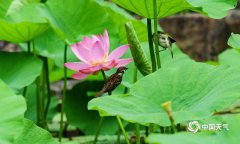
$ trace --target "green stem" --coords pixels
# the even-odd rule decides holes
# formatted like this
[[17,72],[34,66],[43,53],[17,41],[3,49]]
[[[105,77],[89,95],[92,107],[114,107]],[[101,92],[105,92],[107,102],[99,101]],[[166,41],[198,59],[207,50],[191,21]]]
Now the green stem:
[[120,127],[123,133],[127,144],[130,144],[128,137],[128,136],[121,121],[121,119],[118,115],[116,116]]
[[31,53],[31,42],[29,40],[27,43],[27,52],[30,53]]
[[137,80],[137,66],[135,64],[134,70],[134,74],[133,79],[134,77],[133,82],[134,84]]
[[149,133],[153,133],[154,131],[154,124],[150,123],[149,128]]
[[119,124],[118,126],[117,137],[117,144],[120,144],[121,133],[121,129]]
[[34,56],[36,57],[37,55],[35,47],[35,43],[33,39],[32,43],[32,47]]
[[177,130],[174,123],[174,119],[171,113],[168,113],[169,118],[171,123],[172,131],[174,133],[178,132],[177,131]]
[[[98,127],[96,133],[94,140],[94,144],[96,144],[98,139],[99,133],[101,129],[103,120],[104,120],[104,117],[101,117]],[[105,72],[102,70],[101,71],[102,75],[104,80],[105,83],[107,79],[106,76]],[[107,94],[110,95],[110,93]]]
[[96,133],[93,144],[96,144],[98,140],[98,138],[102,125],[104,118],[105,117],[101,117],[99,123]]
[[106,81],[106,75],[104,71],[102,69],[101,71],[102,75],[104,80],[105,83]]
[[[106,75],[104,71],[104,70],[101,69],[102,77],[103,75],[104,82],[106,82],[107,78],[106,79]],[[108,92],[108,95],[111,95],[111,92]]]
[[128,87],[125,87],[124,89],[124,93],[125,95],[128,91]]
[[25,87],[24,87],[22,95],[25,97],[26,97],[27,90],[27,86]]
[[[29,40],[27,43],[27,52],[30,53],[31,53],[31,44]],[[23,96],[26,97],[27,87],[28,86],[24,87],[23,92]]]
[[[136,124],[136,144],[140,144],[140,140],[141,142],[140,137],[140,125],[136,123],[135,126]],[[133,82],[134,84],[137,80],[137,67],[135,64],[134,71],[134,75],[133,78],[134,76]]]
[[[61,112],[60,126],[59,137],[59,141],[61,144],[62,140],[62,136],[64,125],[64,123],[63,118],[64,114],[63,110],[64,104],[65,99],[67,90],[67,70],[65,66],[64,69],[64,82],[63,93],[62,97]],[[68,62],[67,61],[67,44],[65,44],[64,51],[64,63]]]
[[145,126],[145,136],[147,137],[149,134],[149,130],[148,126]]
[[48,62],[48,58],[44,57],[43,60],[44,58],[44,64],[45,78],[47,89],[47,101],[45,109],[44,114],[45,121],[47,121],[47,116],[49,108],[51,101],[51,93],[50,86],[49,75]]
[[40,75],[37,80],[37,120],[38,120],[37,122],[38,126],[43,127],[41,128],[45,128],[47,127],[46,124],[44,117],[44,93],[45,91],[43,83],[44,83],[44,71],[42,68],[42,71]]
[[141,143],[140,130],[140,125],[136,123],[135,125],[136,127],[136,144],[140,144]]
[[164,127],[160,126],[160,133],[162,133],[163,135],[164,131]]
[[40,105],[40,88],[39,84],[40,78],[37,78],[36,83],[37,88],[36,99],[36,104],[37,118],[37,125],[40,126],[41,117],[40,110],[41,110]]
[[158,68],[162,68],[161,67],[160,55],[158,51],[159,51],[158,48],[158,36],[157,27],[158,23],[157,14],[157,1],[155,0],[153,0],[153,4],[154,14],[154,36],[155,36],[154,40],[155,48],[156,56],[157,64]]
[[147,19],[147,25],[148,33],[148,37],[149,49],[151,58],[152,70],[153,72],[156,71],[156,63],[154,50],[153,43],[152,32],[151,19]]

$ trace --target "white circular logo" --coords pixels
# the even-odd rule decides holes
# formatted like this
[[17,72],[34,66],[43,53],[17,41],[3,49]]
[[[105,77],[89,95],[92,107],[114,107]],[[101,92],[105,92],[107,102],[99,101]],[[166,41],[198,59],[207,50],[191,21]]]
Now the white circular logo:
[[198,132],[199,128],[200,130],[200,126],[198,122],[199,121],[191,121],[193,122],[189,122],[188,126],[188,130],[194,133]]

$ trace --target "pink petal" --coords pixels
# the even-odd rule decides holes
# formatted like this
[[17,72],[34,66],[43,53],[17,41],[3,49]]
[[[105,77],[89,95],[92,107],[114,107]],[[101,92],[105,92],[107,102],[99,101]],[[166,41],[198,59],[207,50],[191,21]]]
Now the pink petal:
[[109,55],[108,60],[118,59],[128,50],[129,46],[130,45],[123,45],[121,46],[116,49]]
[[80,43],[82,42],[79,42],[79,43],[71,45],[71,48],[75,55],[82,61],[86,63],[91,63],[89,62],[93,60],[92,59],[91,55],[90,50],[88,50],[85,46]]
[[74,74],[73,73],[72,78],[79,80],[81,80],[87,77],[88,75],[89,74],[80,73],[82,72],[78,72]]
[[89,65],[85,63],[77,62],[70,62],[66,63],[63,65],[69,69],[73,70],[78,71],[82,69],[85,69],[89,67]]
[[108,55],[110,46],[109,45],[109,39],[108,34],[106,29],[104,32],[104,36],[103,36],[99,34],[97,36],[93,36],[94,38],[99,40],[102,47],[105,53]]
[[115,60],[110,60],[112,61],[109,61],[104,64],[102,69],[105,71],[107,71],[116,66],[117,66],[117,64]]
[[84,37],[82,41],[81,40],[82,44],[83,45],[89,49],[91,49],[93,45],[96,41],[99,41],[99,39],[97,39],[94,37],[95,38]]
[[116,65],[117,68],[123,66],[127,65],[128,64],[132,61],[132,58],[127,58],[129,59],[121,59],[117,61],[117,67]]
[[96,72],[102,69],[101,63],[100,65],[96,66],[89,67],[85,69],[80,70],[79,72],[86,74],[91,74]]
[[105,52],[108,53],[109,53],[110,44],[109,39],[108,33],[106,29],[104,31],[103,41],[104,40],[105,45],[104,49],[105,47]]
[[101,43],[99,42],[101,41],[97,41],[93,46],[92,50],[91,51],[94,61],[102,61],[105,55],[105,52],[103,48]]

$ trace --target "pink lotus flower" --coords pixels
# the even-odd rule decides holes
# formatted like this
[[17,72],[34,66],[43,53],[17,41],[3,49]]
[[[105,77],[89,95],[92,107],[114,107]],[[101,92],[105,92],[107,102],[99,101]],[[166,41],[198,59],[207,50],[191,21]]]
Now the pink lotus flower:
[[131,62],[132,60],[131,58],[125,59],[120,59],[121,56],[129,49],[129,45],[123,45],[117,48],[109,55],[110,44],[107,30],[105,30],[103,36],[99,34],[98,36],[93,35],[92,38],[88,37],[84,37],[83,40],[75,44],[71,44],[71,48],[74,53],[82,62],[73,62],[65,63],[64,66],[72,70],[74,70],[78,72],[74,74],[73,73],[72,78],[80,80],[85,78],[90,74],[94,74],[98,73],[101,69],[105,71],[110,70],[111,68],[124,66]]

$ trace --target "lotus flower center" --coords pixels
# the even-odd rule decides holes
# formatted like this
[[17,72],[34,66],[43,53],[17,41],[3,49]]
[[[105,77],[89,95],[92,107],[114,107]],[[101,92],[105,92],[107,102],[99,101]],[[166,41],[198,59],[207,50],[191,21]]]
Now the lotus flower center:
[[100,61],[93,61],[90,63],[94,66],[96,66],[100,64]]
[[92,65],[95,66],[99,65],[101,63],[105,63],[108,55],[107,52],[101,60],[96,60],[91,62]]

